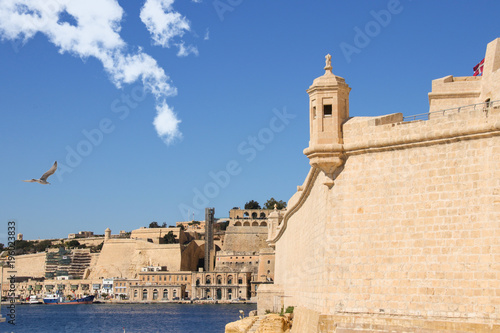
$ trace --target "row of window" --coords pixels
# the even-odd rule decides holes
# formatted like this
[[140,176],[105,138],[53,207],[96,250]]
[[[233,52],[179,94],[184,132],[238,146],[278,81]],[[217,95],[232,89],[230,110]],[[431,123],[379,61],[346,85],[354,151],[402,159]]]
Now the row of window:
[[[168,289],[164,289],[163,292],[162,299],[164,300],[168,300],[169,298],[169,293]],[[148,291],[147,289],[143,289],[142,294],[142,300],[147,300],[148,296]],[[158,298],[158,290],[156,289],[154,289],[152,294],[152,298],[153,300],[157,300]],[[177,290],[174,289],[172,292],[172,297],[175,298],[177,297]],[[138,296],[138,291],[136,288],[134,291],[134,298],[137,298]]]
[[[205,280],[205,284],[211,284],[211,277],[209,276],[207,276]],[[233,284],[233,280],[232,276],[229,276],[227,280],[227,284]],[[222,284],[223,280],[222,281],[222,277],[218,276],[216,280],[217,284]],[[196,280],[196,285],[199,286],[201,282],[200,278]],[[238,284],[243,284],[243,279],[241,278],[238,279]]]
[[259,222],[261,223],[255,221],[250,224],[251,223],[247,221],[242,224],[242,222],[240,221],[236,221],[234,224],[234,226],[243,226],[267,226],[267,222]]
[[[142,276],[141,279],[142,281],[155,281],[155,276],[153,275],[151,276],[151,280],[150,279],[150,275],[146,275],[148,276]],[[176,276],[177,278],[173,280],[176,281],[186,281],[188,280],[187,276],[183,275],[178,275]],[[172,275],[169,275],[168,277],[168,281],[172,281]],[[162,281],[162,275],[158,276],[158,281]],[[163,281],[167,281],[167,277],[165,274],[163,277]]]

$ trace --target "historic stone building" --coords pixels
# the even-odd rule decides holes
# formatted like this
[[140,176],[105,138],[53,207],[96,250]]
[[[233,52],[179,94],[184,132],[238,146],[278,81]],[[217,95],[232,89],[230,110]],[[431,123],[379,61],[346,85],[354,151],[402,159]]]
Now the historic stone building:
[[209,299],[225,301],[237,299],[242,299],[246,300],[250,298],[250,286],[251,272],[231,272],[216,271],[212,272],[192,272],[192,294],[194,298],[203,299]]
[[191,297],[191,291],[192,271],[181,271],[171,272],[164,270],[145,269],[138,273],[138,281],[130,283],[129,290],[129,298],[131,301],[144,302],[148,302],[173,301]]
[[268,216],[274,210],[262,209],[232,209],[229,213],[229,223],[227,227],[222,250],[217,252],[215,266],[215,270],[227,272],[251,272],[251,297],[256,296],[256,292],[259,284],[271,282],[274,277],[274,249],[270,248],[265,240],[268,238]]
[[434,80],[429,98],[431,113],[418,117],[405,118],[400,112],[378,117],[349,117],[349,87],[343,78],[334,75],[328,56],[324,75],[316,79],[307,91],[310,98],[310,142],[304,153],[310,159],[311,169],[304,182],[289,201],[286,214],[270,213],[269,242],[276,250],[275,284],[260,286],[258,311],[280,310],[282,306],[295,306],[293,332],[500,332],[500,49],[500,38],[488,43],[482,77],[447,77]]

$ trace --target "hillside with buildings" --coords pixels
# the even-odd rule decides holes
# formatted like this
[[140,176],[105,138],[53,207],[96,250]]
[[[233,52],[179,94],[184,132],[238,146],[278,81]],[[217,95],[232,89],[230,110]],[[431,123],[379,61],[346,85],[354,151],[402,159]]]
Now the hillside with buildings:
[[[20,233],[17,242],[19,254],[15,256],[16,274],[16,298],[22,300],[34,294],[40,299],[46,294],[57,292],[73,298],[92,294],[99,298],[116,301],[143,302],[163,302],[195,299],[219,301],[250,300],[256,301],[256,292],[260,284],[272,283],[274,276],[274,251],[268,247],[266,240],[268,235],[267,218],[271,209],[232,209],[227,219],[214,219],[213,209],[206,209],[213,214],[208,216],[210,221],[195,221],[177,222],[175,227],[160,226],[154,221],[149,226],[127,232],[121,231],[114,235],[108,227],[102,235],[95,235],[91,230],[70,234],[64,239],[25,241]],[[9,285],[5,276],[1,296],[7,297]]]

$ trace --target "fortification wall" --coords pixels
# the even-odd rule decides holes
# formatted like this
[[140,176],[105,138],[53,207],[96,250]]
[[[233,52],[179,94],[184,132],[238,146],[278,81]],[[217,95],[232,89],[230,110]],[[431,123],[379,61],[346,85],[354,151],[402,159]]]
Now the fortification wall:
[[[45,276],[45,252],[40,252],[40,253],[15,256],[14,269],[16,271],[15,275],[19,277],[23,276],[39,278]],[[9,274],[7,274],[8,268],[4,268],[4,282],[9,278]]]
[[262,248],[268,247],[266,241],[268,232],[267,227],[237,226],[228,226],[224,239],[223,251],[246,252],[258,252]]
[[168,271],[177,271],[181,270],[181,250],[179,244],[155,244],[147,242],[143,240],[127,239],[112,239],[105,242],[94,266],[89,269],[88,279],[97,279],[101,277],[107,278],[111,277],[136,278],[140,268],[151,264],[157,266],[167,266]]
[[[289,203],[289,215],[281,228],[285,230],[276,243],[276,263],[275,282],[284,292],[284,305],[299,305],[307,310],[297,312],[298,322],[309,322],[307,313],[314,310],[314,316],[320,314],[324,325],[337,325],[349,332],[364,326],[368,332],[375,322],[386,327],[409,324],[422,317],[426,323],[421,326],[433,332],[444,326],[450,332],[464,323],[481,330],[499,324],[500,314],[500,109],[453,114],[426,121],[398,123],[399,116],[372,118],[352,118],[344,124],[344,146],[347,157],[345,164],[337,173],[331,190],[323,184],[329,180],[322,172],[312,169],[305,184]],[[292,332],[309,332],[309,328],[295,325]],[[442,320],[455,321],[454,325],[442,326]],[[396,323],[395,316],[408,318]]]

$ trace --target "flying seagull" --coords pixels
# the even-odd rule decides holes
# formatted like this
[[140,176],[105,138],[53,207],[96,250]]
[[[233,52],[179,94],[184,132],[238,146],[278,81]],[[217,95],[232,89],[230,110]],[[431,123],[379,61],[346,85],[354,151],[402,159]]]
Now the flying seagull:
[[56,171],[57,167],[57,161],[55,161],[52,167],[39,178],[41,179],[22,180],[25,182],[37,182],[37,183],[46,185],[51,183],[47,182],[47,178],[52,175]]

